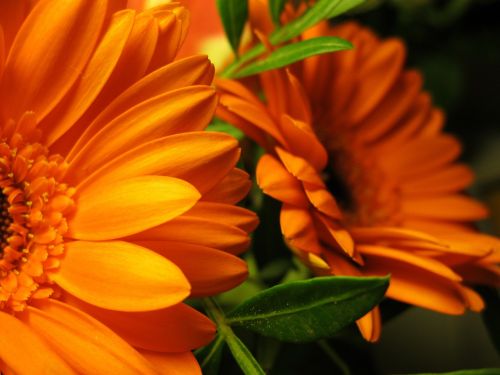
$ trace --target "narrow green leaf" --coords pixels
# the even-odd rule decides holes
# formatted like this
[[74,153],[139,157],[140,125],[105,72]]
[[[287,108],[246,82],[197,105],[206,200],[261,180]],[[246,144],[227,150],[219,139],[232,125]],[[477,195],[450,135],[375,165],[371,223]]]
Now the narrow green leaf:
[[261,367],[252,354],[240,339],[234,334],[225,336],[225,339],[234,358],[243,372],[247,375],[257,375],[261,374],[264,375],[265,373]]
[[[273,45],[277,45],[298,36],[303,32],[321,21],[338,16],[365,2],[367,0],[319,0],[314,5],[298,18],[285,25],[272,33],[269,38],[269,42]],[[241,58],[228,66],[220,75],[223,77],[234,77],[234,73],[242,66],[246,63],[263,54],[266,50],[263,44],[258,44],[241,56]]]
[[240,339],[235,334],[227,322],[223,312],[215,301],[209,298],[205,298],[203,301],[206,311],[212,320],[216,323],[220,337],[226,342],[234,358],[245,375],[265,375],[265,373],[257,361],[252,354]]
[[222,354],[225,343],[221,335],[217,335],[216,339],[214,340],[208,345],[196,351],[195,350],[195,355],[200,365],[203,375],[215,375],[219,374],[219,371]]
[[235,77],[240,78],[256,74],[269,70],[283,67],[291,64],[311,56],[344,50],[351,49],[352,43],[337,37],[323,36],[305,40],[295,43],[286,45],[272,52],[269,56],[262,60],[256,61],[236,72]]
[[236,307],[225,319],[230,325],[241,326],[266,336],[289,342],[307,342],[330,337],[341,329],[364,315],[381,301],[389,284],[389,277],[368,277],[364,278],[348,277],[320,277],[312,279],[287,283],[265,290]]
[[280,16],[283,10],[287,0],[269,0],[269,8],[271,16],[272,19],[275,24],[276,25],[280,25]]
[[342,14],[364,2],[366,0],[320,0],[300,17],[292,21],[283,27],[275,31],[270,37],[270,41],[273,45],[285,42],[301,34],[306,30],[323,20],[335,17]]
[[248,17],[248,0],[217,0],[217,5],[226,35],[235,54],[238,55],[238,50],[242,33]]

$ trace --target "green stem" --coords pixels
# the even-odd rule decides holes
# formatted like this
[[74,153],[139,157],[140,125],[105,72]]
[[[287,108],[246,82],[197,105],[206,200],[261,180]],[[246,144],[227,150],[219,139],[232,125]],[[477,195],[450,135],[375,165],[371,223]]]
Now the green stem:
[[350,371],[348,366],[347,365],[343,360],[329,344],[324,340],[320,340],[316,342],[325,353],[337,366],[340,370],[343,375],[350,375]]
[[222,310],[214,299],[209,298],[205,298],[202,300],[206,311],[210,317],[217,325],[220,336],[222,337],[227,344],[234,358],[243,372],[247,375],[265,375],[265,372],[242,341],[237,337],[229,325]]

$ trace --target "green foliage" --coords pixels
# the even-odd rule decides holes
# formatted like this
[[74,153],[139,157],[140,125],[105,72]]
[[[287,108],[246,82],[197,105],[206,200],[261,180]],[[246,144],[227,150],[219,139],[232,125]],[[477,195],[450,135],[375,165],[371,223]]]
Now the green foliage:
[[217,0],[217,5],[224,29],[230,44],[235,54],[237,55],[242,33],[248,17],[248,5],[247,0]]
[[277,25],[281,24],[280,23],[280,16],[283,10],[287,0],[269,0],[269,9],[273,22]]
[[195,354],[204,375],[215,375],[219,373],[220,364],[225,343],[225,342],[219,334],[209,345],[196,351]]
[[257,74],[266,71],[287,66],[311,56],[333,52],[350,49],[352,48],[352,44],[338,37],[324,36],[305,40],[285,46],[272,52],[267,58],[253,62],[240,70],[235,74],[235,78],[241,78]]
[[343,328],[365,314],[381,301],[389,284],[388,276],[384,278],[376,277],[365,278],[343,277],[319,277],[308,280],[287,283],[265,290],[241,304],[228,315],[226,321],[231,325],[244,327],[263,335],[290,342],[305,342],[330,337]]
[[[310,8],[299,17],[282,27],[273,32],[269,37],[269,42],[273,45],[278,45],[300,35],[307,29],[324,20],[338,16],[361,4],[367,0],[319,0],[315,5]],[[245,64],[266,52],[264,45],[259,44],[248,51],[219,75],[226,77],[235,77],[235,72],[239,70]]]

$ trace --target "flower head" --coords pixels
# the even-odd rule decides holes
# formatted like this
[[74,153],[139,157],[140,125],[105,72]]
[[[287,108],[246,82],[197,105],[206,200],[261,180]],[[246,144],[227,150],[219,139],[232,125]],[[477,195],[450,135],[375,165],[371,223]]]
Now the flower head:
[[[288,70],[276,70],[261,74],[260,80],[266,103],[259,101],[255,94],[238,82],[218,80],[221,97],[219,115],[238,126],[268,150],[260,160],[257,169],[257,180],[264,192],[282,202],[281,226],[284,237],[292,249],[319,274],[354,275],[392,275],[387,297],[447,314],[462,314],[467,308],[481,310],[484,302],[463,281],[482,282],[499,285],[498,240],[475,232],[472,222],[486,217],[487,211],[482,205],[462,192],[472,181],[472,174],[468,167],[456,162],[461,144],[453,137],[443,132],[444,113],[432,106],[430,95],[422,90],[422,77],[418,71],[404,69],[405,46],[396,38],[382,40],[369,30],[355,23],[347,23],[334,27],[324,23],[307,31],[302,38],[326,35],[339,36],[354,43],[354,50],[310,58]],[[357,322],[365,338],[374,342],[380,335],[380,312],[376,309]]]
[[249,187],[248,175],[234,167],[239,156],[237,141],[220,133],[203,132],[217,106],[212,82],[213,67],[205,56],[195,56],[173,61],[187,31],[187,11],[173,2],[138,13],[112,1],[41,0],[0,3],[0,200],[2,211],[0,262],[0,326],[4,335],[0,345],[1,371],[23,374],[45,373],[159,373],[174,367],[185,373],[200,371],[190,351],[208,342],[215,332],[211,321],[182,302],[188,296],[205,296],[226,290],[245,280],[246,264],[235,256],[249,245],[248,232],[256,226],[255,214],[233,205],[244,197]]

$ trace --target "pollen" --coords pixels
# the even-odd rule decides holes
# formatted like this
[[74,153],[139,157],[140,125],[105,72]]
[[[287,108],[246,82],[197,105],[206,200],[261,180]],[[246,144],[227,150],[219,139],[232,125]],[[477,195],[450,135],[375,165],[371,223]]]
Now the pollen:
[[[63,237],[68,227],[66,219],[73,209],[72,197],[74,190],[65,184],[59,182],[63,176],[67,167],[62,157],[58,155],[49,155],[46,147],[37,142],[36,133],[23,132],[23,126],[26,122],[26,115],[19,123],[15,132],[7,126],[0,138],[0,202],[0,231],[1,235],[0,260],[0,310],[13,312],[24,310],[31,300],[49,296],[53,287],[50,281],[49,272],[53,270],[54,258],[62,256]],[[62,199],[68,200],[69,204],[62,206],[56,203]],[[45,293],[36,293],[41,288]]]

